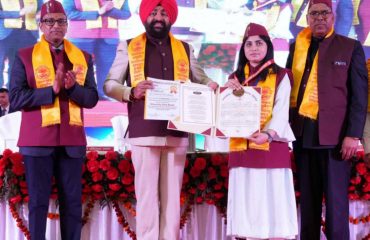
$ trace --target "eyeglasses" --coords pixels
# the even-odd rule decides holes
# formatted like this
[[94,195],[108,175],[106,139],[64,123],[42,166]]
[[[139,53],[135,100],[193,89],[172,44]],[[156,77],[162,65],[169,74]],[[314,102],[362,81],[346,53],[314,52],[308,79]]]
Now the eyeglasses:
[[314,18],[318,18],[320,16],[324,17],[322,18],[327,18],[328,15],[332,13],[332,11],[324,10],[322,11],[313,11],[309,13],[310,16]]
[[54,26],[56,22],[57,22],[59,26],[66,26],[68,21],[66,20],[68,19],[62,19],[64,18],[58,19],[48,18],[50,19],[45,19],[40,22],[42,22],[46,24],[48,26]]

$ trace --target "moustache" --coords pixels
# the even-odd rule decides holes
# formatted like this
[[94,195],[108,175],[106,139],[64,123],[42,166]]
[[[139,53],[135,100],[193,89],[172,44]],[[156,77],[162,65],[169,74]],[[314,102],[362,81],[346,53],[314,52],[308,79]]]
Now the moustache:
[[159,23],[164,27],[165,26],[165,22],[163,21],[154,21],[149,25],[153,26],[158,23]]

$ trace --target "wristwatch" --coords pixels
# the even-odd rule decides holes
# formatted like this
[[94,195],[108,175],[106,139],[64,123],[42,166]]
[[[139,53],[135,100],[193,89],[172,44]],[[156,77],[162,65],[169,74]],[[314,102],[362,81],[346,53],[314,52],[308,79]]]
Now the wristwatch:
[[135,87],[132,87],[130,92],[129,99],[130,102],[133,102],[137,100],[134,94],[134,91]]

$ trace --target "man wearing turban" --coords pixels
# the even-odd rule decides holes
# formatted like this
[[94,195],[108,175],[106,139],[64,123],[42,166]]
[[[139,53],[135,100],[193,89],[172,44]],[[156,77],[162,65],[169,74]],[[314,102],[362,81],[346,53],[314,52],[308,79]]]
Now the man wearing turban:
[[291,125],[297,140],[293,143],[293,147],[299,179],[301,211],[301,230],[300,239],[305,240],[320,240],[322,202],[324,197],[326,210],[325,221],[325,232],[327,239],[346,240],[350,239],[348,222],[349,214],[348,190],[351,162],[355,155],[359,141],[362,137],[367,109],[367,72],[364,53],[360,42],[335,33],[333,29],[334,18],[331,0],[310,0],[306,19],[309,26],[301,31],[298,35],[295,42],[291,45],[287,65],[293,71],[294,81],[291,93]]
[[16,111],[22,110],[21,124],[18,144],[20,151],[24,157],[26,179],[29,196],[29,227],[31,239],[36,240],[45,239],[46,225],[53,176],[58,189],[61,236],[63,240],[80,240],[82,223],[81,219],[82,211],[81,197],[82,193],[82,168],[86,151],[86,138],[83,123],[83,108],[92,108],[98,103],[98,98],[91,55],[79,49],[64,38],[68,27],[67,18],[61,2],[54,0],[49,0],[42,5],[39,27],[43,34],[39,42],[31,47],[20,49],[15,59],[10,81],[10,104]]
[[152,82],[147,77],[157,78],[172,81],[178,80],[185,81],[189,79],[193,82],[205,84],[215,90],[218,85],[206,76],[204,72],[197,63],[190,45],[175,38],[170,32],[171,27],[176,21],[178,10],[176,0],[142,0],[140,7],[140,18],[145,27],[145,33],[127,41],[121,42],[117,48],[116,57],[104,85],[104,92],[109,96],[119,101],[128,103],[129,133],[129,141],[132,147],[132,158],[135,170],[135,189],[137,200],[136,230],[138,239],[143,240],[150,240],[159,239],[174,240],[179,239],[180,211],[180,196],[188,139],[187,133],[167,129],[167,121],[159,120],[144,120],[144,101],[145,91],[154,87]]

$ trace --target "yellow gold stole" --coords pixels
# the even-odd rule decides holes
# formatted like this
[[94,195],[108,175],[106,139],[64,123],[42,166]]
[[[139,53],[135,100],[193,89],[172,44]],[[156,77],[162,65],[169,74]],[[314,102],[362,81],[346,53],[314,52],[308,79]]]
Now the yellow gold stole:
[[[45,39],[44,34],[40,41],[34,46],[32,54],[32,63],[35,76],[36,88],[42,88],[52,86],[56,77],[51,54],[49,44]],[[77,83],[83,86],[84,84],[87,72],[87,63],[85,58],[83,52],[67,40],[64,40],[64,48],[68,58],[73,65],[73,69],[76,73],[76,79]],[[48,126],[61,123],[59,100],[57,96],[54,103],[46,106],[41,106],[42,123],[42,127]],[[72,125],[83,126],[80,107],[69,99],[69,116],[70,120],[68,124]]]
[[352,25],[359,25],[360,23],[359,16],[358,18],[358,13],[360,2],[360,0],[352,0],[352,2],[354,10],[354,14],[352,22]]
[[[269,69],[269,73],[264,81],[259,81],[256,87],[261,87],[262,91],[261,98],[261,116],[260,121],[261,129],[263,129],[268,121],[271,119],[275,95],[276,83],[276,79],[277,75],[273,73],[272,74]],[[230,151],[242,151],[248,149],[248,148],[269,151],[269,144],[268,142],[259,145],[249,141],[244,138],[230,138]],[[244,69],[245,76],[249,76],[249,68],[247,64]]]
[[[37,0],[24,0],[24,7],[32,7],[32,12],[28,14],[25,15],[25,26],[27,30],[37,30],[36,16],[37,8]],[[20,6],[20,2],[17,0],[1,0],[1,4],[3,9],[3,11],[19,11],[21,10]],[[4,20],[4,24],[5,28],[22,28],[22,17],[15,19],[6,19]]]
[[[290,103],[291,107],[297,107],[297,100],[300,86],[303,75],[305,68],[308,51],[311,41],[311,37],[312,33],[309,28],[306,28],[298,34],[295,45],[295,48],[292,66],[292,70],[294,78],[294,82],[292,90],[290,99]],[[307,85],[303,97],[302,102],[299,108],[299,114],[306,117],[316,120],[317,118],[319,108],[318,97],[318,82],[317,78],[318,64],[318,59],[319,51],[316,52],[307,83]],[[334,29],[332,28],[325,38],[329,37],[334,33]]]
[[[130,72],[131,82],[131,86],[133,87],[137,86],[137,84],[145,79],[144,67],[145,61],[146,38],[146,34],[144,33],[136,37],[131,40],[128,46],[128,52]],[[174,65],[174,80],[178,80],[185,81],[189,79],[190,66],[188,56],[182,42],[174,38],[174,36],[169,32]]]
[[[99,4],[99,0],[80,0],[81,2],[81,6],[83,11],[99,11],[100,7]],[[100,16],[95,20],[86,20],[86,29],[102,28],[102,17]],[[109,17],[108,18],[108,28],[116,28],[118,27],[118,23],[116,19]],[[120,9],[124,3],[125,0],[112,0],[113,4],[114,4],[114,8]]]

